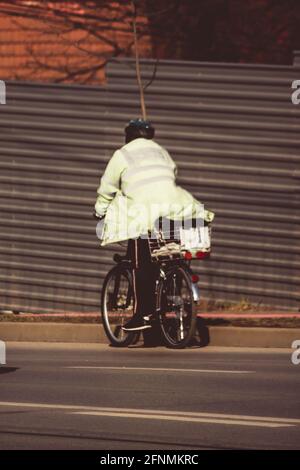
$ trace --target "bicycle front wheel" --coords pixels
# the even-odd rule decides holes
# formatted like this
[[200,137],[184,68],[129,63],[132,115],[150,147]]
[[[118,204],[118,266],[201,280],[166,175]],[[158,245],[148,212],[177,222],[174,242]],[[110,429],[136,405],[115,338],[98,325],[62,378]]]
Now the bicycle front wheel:
[[118,347],[125,347],[133,343],[136,338],[136,333],[125,332],[122,327],[133,315],[134,310],[133,299],[133,293],[131,275],[130,269],[127,268],[121,265],[117,265],[109,271],[104,281],[102,290],[101,301],[101,307],[103,326],[106,334],[112,345]]
[[161,328],[164,339],[167,346],[177,349],[184,348],[189,344],[195,333],[196,325],[196,305],[193,296],[190,275],[182,266],[177,266],[166,273],[166,277],[160,283],[158,291],[158,308]]

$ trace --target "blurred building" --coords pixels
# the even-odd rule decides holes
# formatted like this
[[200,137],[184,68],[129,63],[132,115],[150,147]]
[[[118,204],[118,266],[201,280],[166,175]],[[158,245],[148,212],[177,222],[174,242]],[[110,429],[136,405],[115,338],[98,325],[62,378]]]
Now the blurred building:
[[[0,18],[0,78],[5,80],[12,79],[31,81],[85,83],[94,84],[104,82],[105,78],[104,68],[105,64],[105,58],[132,56],[132,48],[133,36],[130,23],[124,24],[110,23],[100,24],[97,30],[98,38],[81,29],[72,29],[59,23],[56,29],[52,23],[44,19],[36,19],[10,16],[2,14]],[[141,54],[145,57],[151,56],[151,45],[148,37],[140,38],[139,46]],[[140,23],[145,24],[145,18],[139,18]]]

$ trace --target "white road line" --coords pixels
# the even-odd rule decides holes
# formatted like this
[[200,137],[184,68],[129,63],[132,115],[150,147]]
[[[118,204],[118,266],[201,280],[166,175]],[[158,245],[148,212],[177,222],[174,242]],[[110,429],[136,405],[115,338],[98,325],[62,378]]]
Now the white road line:
[[123,408],[101,407],[91,406],[52,404],[42,403],[16,402],[0,402],[0,406],[11,407],[60,410],[78,414],[86,414],[98,416],[140,417],[141,418],[165,419],[181,421],[213,422],[252,425],[248,423],[254,423],[258,426],[260,425],[269,427],[288,426],[300,425],[300,419],[259,416],[226,414],[202,412],[178,411],[158,410]]
[[202,418],[193,417],[187,416],[179,416],[156,414],[128,413],[123,413],[103,411],[104,412],[82,411],[72,412],[71,414],[81,415],[98,416],[105,416],[127,418],[149,419],[154,420],[162,420],[171,421],[188,422],[205,423],[220,424],[249,426],[253,426],[271,428],[286,427],[290,427],[294,426],[293,424],[283,423],[279,423],[256,421],[252,420],[250,421],[234,419],[235,420],[228,419]]
[[169,368],[153,368],[145,367],[147,368],[141,367],[131,367],[123,366],[125,367],[115,366],[68,366],[63,368],[72,369],[88,369],[86,370],[92,369],[107,370],[130,371],[151,371],[177,372],[206,373],[210,373],[241,374],[248,374],[255,373],[255,371],[228,370],[202,369],[191,369]]

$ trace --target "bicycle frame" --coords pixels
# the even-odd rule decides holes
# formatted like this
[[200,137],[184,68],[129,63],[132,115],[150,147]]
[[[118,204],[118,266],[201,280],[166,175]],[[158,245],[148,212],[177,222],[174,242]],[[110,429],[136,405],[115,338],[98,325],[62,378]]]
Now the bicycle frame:
[[[191,278],[193,273],[191,268],[190,266],[191,262],[190,261],[180,260],[171,260],[173,261],[163,262],[160,267],[160,277],[164,278],[165,276],[165,271],[169,269],[172,265],[173,266],[183,265],[188,272]],[[191,286],[193,295],[193,300],[197,303],[200,299],[200,291],[199,287],[196,282],[191,282]],[[159,285],[158,279],[156,285],[155,295],[157,295],[158,283]]]

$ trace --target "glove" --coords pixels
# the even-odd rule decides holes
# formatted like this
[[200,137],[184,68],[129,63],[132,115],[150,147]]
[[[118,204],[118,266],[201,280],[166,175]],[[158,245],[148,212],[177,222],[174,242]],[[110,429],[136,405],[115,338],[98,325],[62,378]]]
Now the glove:
[[102,220],[105,216],[105,215],[102,216],[98,215],[94,210],[93,217],[98,220]]

